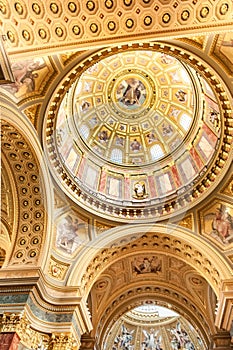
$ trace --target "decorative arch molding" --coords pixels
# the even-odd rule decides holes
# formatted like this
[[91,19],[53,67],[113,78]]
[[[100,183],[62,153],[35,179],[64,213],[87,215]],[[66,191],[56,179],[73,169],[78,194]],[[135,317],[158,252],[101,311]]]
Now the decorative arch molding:
[[[148,224],[138,224],[114,228],[104,232],[95,242],[92,242],[92,246],[86,247],[77,260],[68,279],[68,285],[80,285],[87,297],[95,281],[110,263],[120,260],[129,255],[133,255],[136,252],[146,252],[168,254],[183,261],[191,266],[201,274],[211,286],[219,299],[220,290],[222,281],[232,278],[232,270],[230,262],[220,254],[220,250],[212,245],[208,240],[201,236],[196,234],[189,230],[175,225],[156,224],[152,225]],[[79,275],[75,273],[79,267]]]
[[10,253],[11,247],[11,243],[10,236],[8,232],[8,230],[5,224],[1,221],[0,224],[0,250],[4,249],[3,250],[5,251],[5,255],[3,264],[7,263],[8,258]]
[[150,300],[156,302],[156,304],[165,306],[169,304],[173,310],[182,316],[201,332],[207,344],[210,343],[210,335],[215,334],[215,330],[208,322],[204,311],[197,307],[193,301],[189,299],[189,297],[180,291],[178,291],[174,288],[163,285],[158,285],[156,281],[149,286],[144,285],[139,287],[137,286],[130,286],[130,288],[121,293],[117,298],[112,298],[109,303],[105,311],[101,316],[98,322],[97,321],[96,337],[99,341],[100,348],[102,348],[101,344],[104,340],[107,332],[111,329],[112,325],[123,315],[127,312],[140,305],[142,305],[145,300]]
[[37,135],[30,121],[13,106],[9,101],[1,98],[1,106],[2,153],[7,162],[16,186],[18,208],[17,209],[16,218],[13,229],[16,233],[16,235],[7,266],[14,265],[40,266],[43,268],[45,266],[49,249],[52,217],[52,205],[53,196],[51,182],[48,171],[39,142]]

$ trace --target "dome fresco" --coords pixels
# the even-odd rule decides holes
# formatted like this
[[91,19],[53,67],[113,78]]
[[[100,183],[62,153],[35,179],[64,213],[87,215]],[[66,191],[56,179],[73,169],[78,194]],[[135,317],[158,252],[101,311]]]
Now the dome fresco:
[[104,344],[104,348],[113,350],[131,348],[136,350],[141,349],[178,349],[182,348],[191,350],[196,349],[206,349],[205,343],[195,328],[184,318],[175,312],[165,307],[153,305],[151,312],[142,306],[131,310],[126,313],[117,320],[108,331]]
[[63,168],[74,182],[73,187],[79,186],[90,195],[93,195],[104,202],[122,205],[133,206],[140,202],[146,207],[174,198],[196,182],[205,172],[212,159],[221,134],[221,126],[218,100],[208,82],[190,66],[169,55],[162,52],[142,50],[133,50],[118,53],[102,59],[86,68],[83,72],[73,83],[61,102],[56,118],[55,132],[56,148]]
[[158,160],[173,152],[182,142],[188,133],[194,120],[195,112],[194,108],[196,98],[191,73],[175,58],[158,52],[146,51],[133,51],[129,53],[120,53],[102,60],[92,66],[83,73],[75,85],[72,98],[73,102],[73,111],[75,127],[82,139],[95,154],[107,161],[123,165],[144,165]]

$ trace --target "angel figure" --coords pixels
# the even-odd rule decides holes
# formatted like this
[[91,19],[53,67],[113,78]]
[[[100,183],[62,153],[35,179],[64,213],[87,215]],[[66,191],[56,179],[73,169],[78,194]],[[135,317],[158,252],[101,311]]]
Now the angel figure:
[[143,330],[144,336],[145,334],[144,346],[144,350],[157,350],[156,344],[157,346],[157,340],[156,338],[159,331],[150,330],[150,334],[147,330]]

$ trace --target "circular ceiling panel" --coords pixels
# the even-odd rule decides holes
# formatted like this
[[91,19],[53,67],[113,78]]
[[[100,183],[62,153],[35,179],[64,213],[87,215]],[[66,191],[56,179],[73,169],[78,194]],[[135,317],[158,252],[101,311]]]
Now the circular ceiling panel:
[[196,96],[195,92],[193,72],[174,57],[157,52],[135,50],[135,51],[119,53],[95,63],[83,73],[77,81],[72,92],[73,111],[75,130],[90,150],[106,161],[126,166],[141,165],[149,164],[161,159],[174,152],[183,142],[190,130],[195,117]]

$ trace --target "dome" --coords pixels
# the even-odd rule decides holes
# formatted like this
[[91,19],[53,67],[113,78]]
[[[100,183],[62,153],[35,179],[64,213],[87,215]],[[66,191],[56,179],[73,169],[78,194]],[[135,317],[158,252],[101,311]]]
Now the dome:
[[83,73],[74,85],[70,98],[74,107],[72,112],[74,128],[77,132],[77,140],[79,136],[90,150],[105,161],[126,166],[138,165],[143,166],[161,159],[172,153],[180,146],[190,130],[195,117],[196,95],[194,85],[194,72],[183,65],[180,61],[173,57],[159,52],[134,50],[130,52],[121,52],[94,64]]
[[216,155],[220,146],[223,120],[220,115],[220,100],[213,83],[214,76],[208,73],[209,79],[202,74],[204,67],[196,65],[200,70],[181,58],[183,54],[171,46],[170,51],[162,44],[145,48],[141,47],[124,49],[116,48],[101,51],[85,59],[65,79],[50,105],[48,115],[49,137],[46,141],[49,145],[50,159],[54,160],[58,182],[63,188],[68,186],[68,195],[86,209],[91,210],[96,207],[105,215],[112,218],[150,220],[177,212],[195,204],[196,200],[212,188],[216,177],[210,169],[217,161]]

